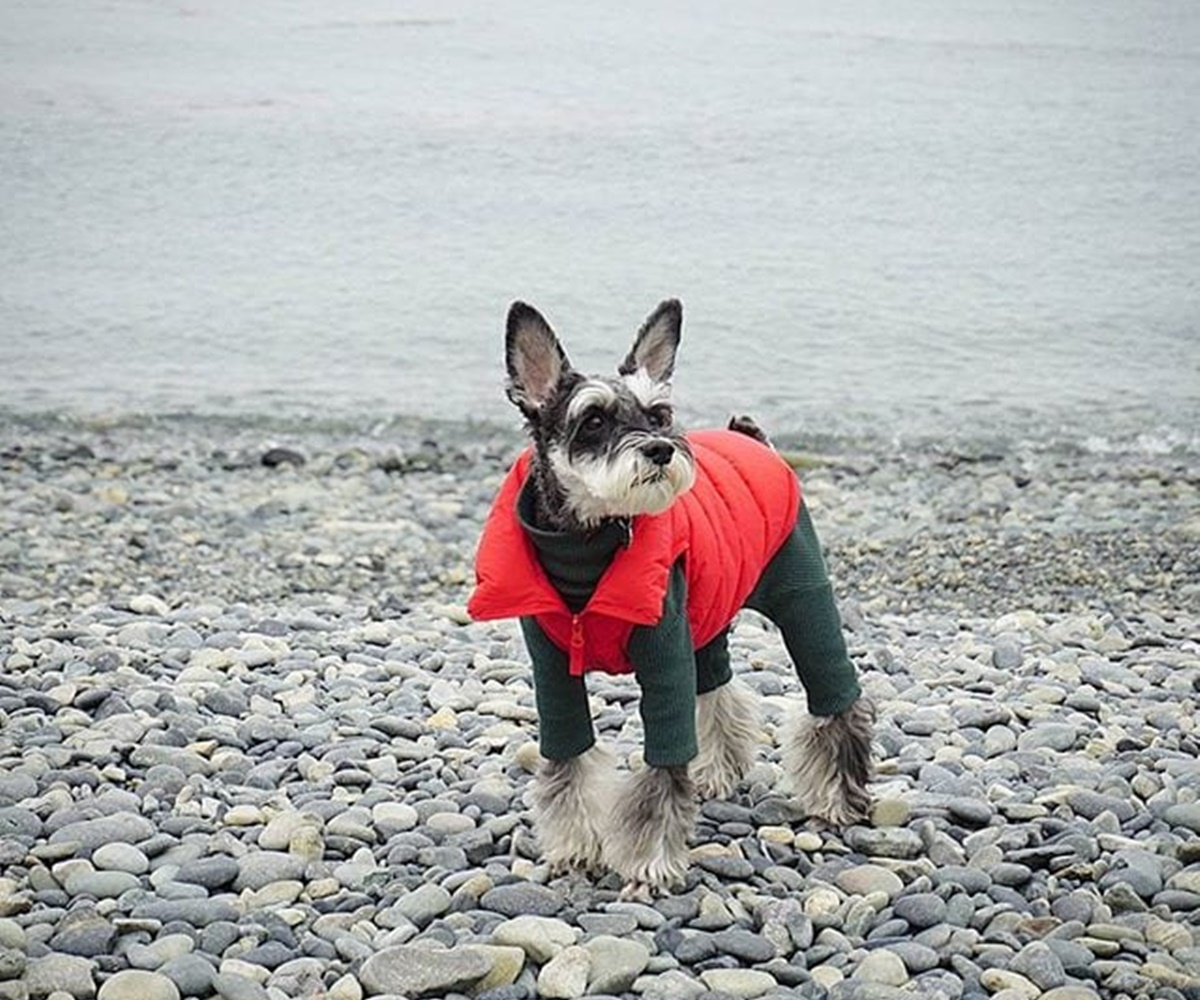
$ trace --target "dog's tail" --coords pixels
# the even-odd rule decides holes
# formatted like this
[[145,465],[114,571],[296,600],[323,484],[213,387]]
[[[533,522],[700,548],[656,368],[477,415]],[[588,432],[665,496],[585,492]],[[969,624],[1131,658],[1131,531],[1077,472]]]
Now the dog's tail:
[[773,447],[769,439],[765,433],[749,415],[738,415],[730,418],[727,428],[750,437],[769,447]]

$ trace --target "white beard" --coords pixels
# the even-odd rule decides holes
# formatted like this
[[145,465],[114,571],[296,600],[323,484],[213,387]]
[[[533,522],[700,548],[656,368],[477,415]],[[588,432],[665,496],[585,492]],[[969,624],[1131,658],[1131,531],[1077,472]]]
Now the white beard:
[[623,449],[611,459],[581,459],[571,463],[564,450],[556,448],[550,454],[552,468],[564,492],[567,506],[577,520],[589,526],[611,517],[631,517],[641,514],[657,514],[669,508],[676,498],[691,488],[695,479],[695,462],[688,453],[677,446],[670,462],[661,466],[647,459],[635,445]]

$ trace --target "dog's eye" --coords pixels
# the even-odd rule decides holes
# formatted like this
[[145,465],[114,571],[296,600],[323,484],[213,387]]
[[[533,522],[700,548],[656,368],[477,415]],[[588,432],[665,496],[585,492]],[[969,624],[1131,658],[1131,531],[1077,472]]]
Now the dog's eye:
[[579,426],[580,432],[586,435],[591,436],[597,435],[603,432],[607,424],[607,417],[602,411],[594,411],[583,418]]
[[647,413],[647,418],[652,427],[658,429],[662,429],[670,426],[672,422],[673,416],[672,410],[669,406],[663,405],[653,407]]

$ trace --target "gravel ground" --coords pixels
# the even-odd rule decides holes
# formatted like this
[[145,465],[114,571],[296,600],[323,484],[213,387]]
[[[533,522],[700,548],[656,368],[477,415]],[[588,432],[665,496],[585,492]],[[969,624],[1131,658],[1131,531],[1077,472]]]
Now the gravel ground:
[[[471,625],[463,612],[479,523],[517,442],[496,429],[402,426],[356,435],[182,421],[133,426],[0,426],[0,998],[134,1000],[471,996],[494,1000],[589,996],[877,998],[1200,997],[1200,476],[1185,458],[1075,454],[830,456],[802,463],[804,486],[828,552],[852,651],[879,709],[877,802],[871,823],[839,832],[810,828],[777,792],[777,728],[787,699],[800,697],[777,638],[759,617],[743,615],[732,642],[739,671],[764,700],[762,760],[733,799],[704,804],[686,889],[651,906],[618,902],[616,879],[552,878],[538,859],[526,805],[536,731],[526,658],[514,623]],[[591,684],[601,738],[635,761],[640,732],[630,684],[604,678]]]

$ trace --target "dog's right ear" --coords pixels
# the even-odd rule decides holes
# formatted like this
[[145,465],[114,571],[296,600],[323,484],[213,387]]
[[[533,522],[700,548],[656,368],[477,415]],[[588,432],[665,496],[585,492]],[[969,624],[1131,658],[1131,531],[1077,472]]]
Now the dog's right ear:
[[562,377],[571,368],[568,359],[551,327],[536,309],[523,302],[517,301],[512,304],[508,313],[506,335],[506,362],[509,379],[507,393],[510,400],[529,416],[533,416],[554,394]]

